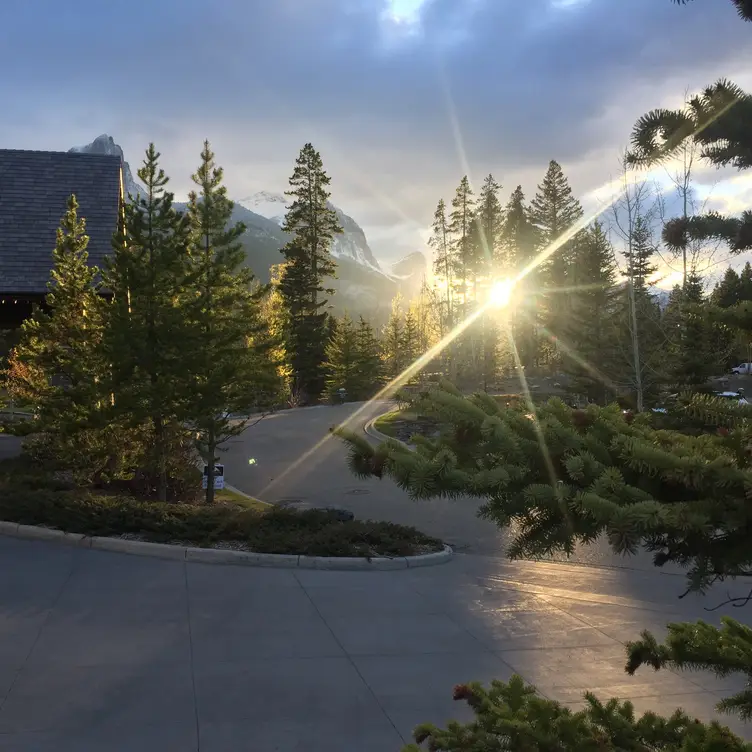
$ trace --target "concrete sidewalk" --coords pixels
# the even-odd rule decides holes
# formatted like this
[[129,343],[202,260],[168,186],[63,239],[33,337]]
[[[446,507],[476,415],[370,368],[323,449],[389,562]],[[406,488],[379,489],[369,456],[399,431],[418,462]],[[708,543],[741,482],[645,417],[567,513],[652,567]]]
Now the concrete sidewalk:
[[[666,621],[719,617],[702,611],[714,599],[677,601],[684,579],[671,575],[563,564],[511,563],[489,557],[458,556],[453,563],[429,569],[371,573],[270,570],[180,563],[0,538],[0,752],[193,752],[325,752],[397,752],[419,722],[469,718],[466,707],[450,700],[454,683],[506,677],[517,671],[548,696],[577,705],[584,690],[634,699],[637,708],[670,712],[677,706],[706,719],[725,690],[738,685],[701,675],[642,670],[631,679],[623,671],[623,643],[647,627],[663,634]],[[726,722],[741,733],[746,729],[732,717]],[[749,612],[737,609],[733,615],[749,620]]]

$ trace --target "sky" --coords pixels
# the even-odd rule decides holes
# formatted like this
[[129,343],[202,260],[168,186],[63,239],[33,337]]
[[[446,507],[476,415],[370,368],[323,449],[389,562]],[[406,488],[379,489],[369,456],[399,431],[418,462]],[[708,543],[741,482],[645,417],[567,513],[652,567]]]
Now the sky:
[[[187,195],[204,138],[209,139],[225,174],[230,196],[240,199],[260,190],[284,191],[299,149],[309,140],[320,151],[331,180],[332,200],[362,226],[376,255],[385,265],[425,246],[428,226],[439,198],[449,200],[464,173],[477,188],[490,171],[502,185],[502,202],[519,183],[531,198],[551,159],[561,162],[575,192],[588,208],[598,205],[599,189],[618,174],[620,157],[636,120],[652,108],[680,105],[686,95],[724,76],[752,90],[752,25],[739,21],[729,0],[696,0],[683,8],[665,0],[321,0],[71,0],[23,0],[0,8],[0,147],[65,150],[107,132],[121,145],[134,171],[149,141],[155,142],[177,197]],[[736,211],[752,204],[752,176],[700,169],[697,196],[714,208]]]

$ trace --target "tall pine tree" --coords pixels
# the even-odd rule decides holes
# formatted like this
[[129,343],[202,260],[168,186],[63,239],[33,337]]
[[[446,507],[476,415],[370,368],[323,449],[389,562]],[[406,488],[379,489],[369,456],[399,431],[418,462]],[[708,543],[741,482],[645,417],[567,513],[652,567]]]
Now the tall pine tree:
[[220,444],[245,430],[248,421],[238,417],[251,411],[268,407],[277,399],[279,385],[276,364],[272,358],[273,342],[261,314],[261,302],[269,289],[254,285],[254,275],[244,264],[245,254],[239,240],[245,229],[241,222],[230,226],[233,204],[228,198],[222,169],[215,164],[214,155],[207,140],[201,154],[201,164],[192,178],[198,189],[190,193],[188,211],[191,233],[190,283],[193,289],[186,296],[186,313],[191,323],[191,340],[186,346],[193,355],[187,374],[192,381],[190,423],[198,435],[198,447],[208,467],[206,502],[212,504],[214,497],[214,469]]
[[327,373],[326,386],[329,397],[334,397],[339,389],[344,389],[351,398],[357,390],[357,385],[356,381],[358,364],[357,351],[357,332],[352,318],[347,313],[337,322],[336,329],[327,347],[327,356],[326,367]]
[[[571,188],[559,164],[552,160],[531,204],[530,218],[537,231],[538,252],[550,252],[559,239],[584,215],[581,206],[572,194]],[[554,250],[545,263],[543,279],[546,290],[544,319],[546,328],[555,339],[571,327],[568,320],[571,307],[571,294],[568,290],[578,285],[576,267],[573,263],[577,239],[573,238]]]
[[469,298],[469,284],[475,262],[477,248],[474,244],[474,233],[473,233],[475,202],[468,177],[463,176],[453,198],[449,224],[449,231],[451,235],[451,241],[454,283],[454,287],[459,294],[460,309],[462,319],[466,315]]
[[597,403],[604,404],[614,396],[614,376],[616,369],[615,341],[618,328],[616,324],[618,309],[614,252],[600,222],[596,222],[582,234],[574,262],[578,265],[581,281],[580,287],[573,293],[572,308],[566,340],[567,348],[563,354],[564,369],[572,378],[571,389]]
[[179,427],[185,419],[189,386],[186,382],[186,346],[190,334],[184,308],[189,262],[190,229],[187,216],[175,210],[172,193],[165,190],[168,179],[159,165],[159,154],[151,143],[137,175],[147,191],[125,204],[125,231],[115,238],[114,251],[106,276],[106,284],[113,295],[113,303],[108,309],[108,322],[105,342],[112,367],[116,411],[135,426],[150,425],[151,445],[145,468],[156,481],[157,500],[166,502],[168,491],[168,470],[171,446],[183,431]]
[[531,223],[522,187],[517,185],[503,211],[503,220],[501,225],[499,243],[500,253],[515,277],[525,274],[516,285],[515,304],[512,314],[512,331],[520,363],[528,372],[537,365],[539,352],[539,328],[541,291],[540,286],[540,271],[534,264],[536,253],[535,229]]
[[[439,338],[443,339],[455,326],[456,313],[454,299],[454,258],[449,225],[445,203],[442,198],[438,204],[433,218],[432,233],[428,243],[434,252],[433,273],[438,282],[441,293],[440,299],[441,303],[438,320],[439,326]],[[445,365],[445,369],[453,380],[456,375],[455,341],[451,341],[442,354]]]
[[400,375],[407,364],[403,350],[404,316],[402,309],[402,297],[397,294],[392,303],[392,307],[389,319],[384,329],[382,340],[382,355],[384,366],[384,374],[390,380],[394,379]]
[[694,270],[688,274],[686,285],[682,288],[677,286],[672,292],[664,316],[664,327],[668,340],[666,356],[666,379],[674,388],[702,389],[717,369],[719,360],[723,360],[723,353],[719,352],[719,343],[715,329],[715,324],[711,321],[704,294],[702,279]]
[[126,444],[120,445],[123,435],[110,413],[110,373],[102,344],[104,329],[104,301],[100,294],[99,270],[88,263],[88,237],[85,233],[85,219],[79,216],[77,199],[71,194],[57,234],[56,244],[52,254],[53,264],[46,300],[48,311],[38,310],[23,323],[19,341],[9,357],[8,390],[11,398],[34,406],[37,437],[27,444],[27,450],[42,461],[72,473],[76,481],[84,484],[110,480],[129,470],[129,451]]
[[293,237],[281,250],[286,260],[279,286],[287,311],[287,349],[296,390],[312,400],[318,398],[324,386],[326,349],[328,342],[327,312],[328,298],[335,291],[325,286],[325,280],[335,276],[336,265],[329,251],[335,235],[342,232],[336,212],[328,203],[330,178],[324,170],[321,157],[310,142],[300,151],[287,193],[293,200],[287,212],[282,229]]
[[357,365],[355,382],[353,394],[353,398],[359,400],[370,399],[380,388],[382,381],[382,363],[379,342],[370,323],[361,315],[357,325],[356,333],[355,350]]

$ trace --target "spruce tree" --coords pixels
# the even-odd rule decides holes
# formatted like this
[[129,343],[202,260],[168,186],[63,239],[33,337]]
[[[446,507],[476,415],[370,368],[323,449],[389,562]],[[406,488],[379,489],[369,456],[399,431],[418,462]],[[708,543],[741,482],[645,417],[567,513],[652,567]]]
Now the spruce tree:
[[657,250],[652,240],[652,234],[650,226],[646,218],[642,215],[638,215],[635,219],[631,234],[630,241],[623,252],[627,268],[627,277],[634,284],[635,290],[641,293],[647,292],[650,278],[654,275],[657,270],[654,259]]
[[[401,346],[401,355],[404,366],[402,367],[407,367],[414,363],[423,353],[419,350],[419,334],[418,323],[412,309],[408,308],[403,317],[402,325]],[[415,373],[414,379],[418,378],[419,373]]]
[[325,279],[335,277],[336,265],[330,250],[335,235],[342,232],[336,212],[328,203],[330,178],[324,170],[321,157],[310,142],[300,150],[290,182],[290,189],[285,193],[293,199],[287,212],[282,229],[293,237],[281,250],[286,260],[279,286],[288,313],[287,349],[296,390],[301,392],[309,399],[317,399],[324,386],[324,365],[327,343],[328,296],[333,294],[333,289],[325,286]]
[[[730,421],[730,430],[694,435],[653,428],[651,412],[635,415],[615,405],[574,410],[554,398],[532,412],[527,404],[505,406],[483,393],[464,398],[453,385],[445,384],[414,399],[409,409],[446,427],[438,440],[421,440],[417,452],[391,441],[376,447],[356,433],[338,432],[350,446],[350,467],[357,476],[389,476],[415,499],[476,497],[485,501],[479,513],[511,534],[506,554],[512,559],[546,557],[555,552],[572,553],[575,547],[603,537],[616,553],[625,554],[644,548],[653,553],[656,567],[670,562],[687,569],[687,590],[702,593],[717,581],[752,576],[752,548],[749,544],[752,510],[748,497],[752,481],[752,456],[747,449],[752,438],[752,411],[717,399],[697,396],[681,408],[689,414],[702,414],[706,420]],[[626,670],[632,674],[642,665],[711,670],[722,676],[741,672],[748,687],[723,700],[719,709],[752,718],[752,629],[725,618],[720,629],[704,624],[670,625],[668,642],[661,646],[647,633],[628,646]]]
[[748,261],[740,273],[731,267],[728,267],[721,281],[717,283],[711,295],[712,303],[722,308],[729,308],[743,301],[752,301],[752,266]]
[[717,722],[705,724],[679,710],[666,719],[650,711],[638,717],[631,702],[614,699],[601,703],[593,693],[586,693],[584,708],[576,711],[539,695],[535,687],[526,684],[519,675],[513,675],[508,682],[494,680],[487,689],[477,682],[455,685],[452,695],[454,700],[466,702],[475,714],[475,720],[465,724],[451,721],[444,730],[430,723],[420,724],[412,733],[416,743],[403,747],[403,752],[420,752],[424,749],[437,752],[601,752],[752,752],[752,747]]
[[133,449],[125,442],[116,451],[117,442],[125,439],[109,413],[110,397],[110,375],[102,344],[104,329],[104,301],[100,295],[99,269],[88,263],[88,237],[85,233],[85,219],[79,216],[77,199],[71,194],[57,233],[56,244],[52,253],[53,263],[46,300],[48,312],[38,309],[23,323],[19,341],[9,357],[8,390],[12,399],[32,405],[36,415],[35,421],[38,437],[26,447],[39,460],[73,473],[75,480],[83,484],[107,481],[128,472]]
[[266,287],[254,286],[254,277],[250,269],[244,266],[245,254],[239,239],[246,229],[240,222],[230,226],[233,207],[223,183],[223,170],[215,164],[214,155],[207,140],[201,154],[201,164],[192,178],[198,189],[189,194],[188,214],[191,234],[189,282],[185,306],[191,330],[187,350],[193,354],[186,374],[191,383],[189,424],[196,430],[198,447],[208,468],[206,502],[214,501],[214,470],[220,445],[245,430],[248,420],[238,416],[271,406],[277,398],[279,386],[276,365],[272,357],[274,343],[261,316],[261,300],[269,293]]
[[474,243],[473,227],[475,219],[475,201],[468,177],[463,176],[452,200],[452,209],[449,220],[449,230],[451,237],[452,271],[454,279],[454,288],[459,293],[460,301],[461,319],[467,314],[467,308],[469,301],[469,284],[473,269],[476,264],[477,247]]
[[633,206],[628,206],[629,223],[626,232],[626,246],[623,252],[626,263],[625,272],[626,280],[620,301],[620,320],[617,325],[616,342],[620,356],[617,360],[620,386],[625,389],[633,406],[640,412],[644,409],[646,401],[651,402],[655,399],[664,372],[666,339],[661,322],[660,306],[649,288],[649,279],[658,269],[652,261],[657,250],[652,240],[651,228],[646,218]]
[[[442,290],[440,298],[441,303],[438,320],[439,328],[439,339],[443,339],[456,326],[456,314],[454,298],[455,289],[454,272],[454,251],[451,241],[450,229],[446,212],[445,202],[442,198],[438,204],[434,216],[432,227],[432,234],[428,242],[429,246],[434,250],[433,272]],[[452,379],[456,378],[456,344],[453,339],[444,350],[442,355],[445,365],[445,370]]]
[[544,321],[550,335],[557,338],[569,329],[568,317],[571,306],[571,294],[568,290],[577,286],[578,282],[576,266],[573,262],[578,238],[573,238],[552,251],[555,244],[584,215],[581,206],[572,194],[571,188],[559,164],[552,160],[531,204],[530,217],[537,234],[538,253],[551,254],[543,264],[542,280],[546,289]]
[[524,275],[517,283],[515,293],[515,303],[512,313],[512,330],[518,356],[521,364],[528,372],[537,365],[539,350],[539,328],[541,291],[540,286],[541,277],[539,268],[534,265],[536,250],[535,230],[530,221],[529,214],[521,186],[517,186],[504,209],[499,242],[500,252],[510,268],[515,270],[515,276]]
[[327,347],[326,372],[327,370],[326,388],[329,396],[334,397],[340,389],[345,389],[349,397],[353,398],[358,389],[359,384],[357,379],[361,375],[357,373],[359,367],[357,349],[357,332],[352,318],[346,313],[337,323],[336,329]]
[[183,304],[186,300],[189,259],[190,229],[187,216],[175,210],[172,193],[165,190],[168,179],[159,165],[159,154],[151,143],[138,176],[146,190],[124,206],[125,228],[115,239],[113,256],[106,275],[106,285],[113,295],[113,304],[109,306],[105,342],[112,367],[116,411],[135,427],[150,425],[151,446],[147,459],[147,470],[156,480],[157,500],[166,502],[168,493],[168,473],[171,446],[183,431],[179,427],[186,418],[186,401],[189,391],[186,365],[190,332]]
[[676,388],[701,389],[716,372],[719,362],[724,359],[719,347],[719,340],[716,329],[708,311],[703,290],[702,280],[696,272],[692,271],[688,276],[685,288],[676,287],[672,292],[664,316],[664,327],[668,339],[666,355],[666,376],[668,383]]
[[473,282],[474,294],[477,298],[477,288],[478,280],[496,279],[508,273],[508,267],[501,251],[499,240],[503,217],[501,205],[497,196],[501,188],[491,173],[485,179],[478,198],[475,216],[477,232],[476,248],[473,255]]
[[353,398],[357,400],[364,400],[369,399],[377,392],[381,385],[382,373],[382,363],[380,349],[380,344],[374,333],[373,328],[367,320],[360,315],[356,331],[355,352],[357,367],[355,372]]
[[578,266],[581,283],[579,288],[573,292],[572,309],[566,338],[568,349],[563,355],[564,370],[572,377],[571,390],[601,404],[605,404],[614,394],[617,325],[618,306],[617,302],[616,271],[613,249],[600,222],[596,222],[583,233],[573,261]]
[[740,302],[745,301],[752,301],[752,266],[748,260],[739,275],[740,288],[739,293]]
[[396,379],[408,364],[405,359],[403,350],[404,316],[402,309],[402,299],[399,294],[393,301],[389,319],[384,329],[382,340],[382,357],[384,365],[384,373],[388,380]]

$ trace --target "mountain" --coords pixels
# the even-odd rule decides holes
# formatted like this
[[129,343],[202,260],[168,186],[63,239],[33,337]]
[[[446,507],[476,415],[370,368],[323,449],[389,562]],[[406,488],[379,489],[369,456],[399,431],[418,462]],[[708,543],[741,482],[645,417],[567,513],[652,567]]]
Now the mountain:
[[[336,292],[332,299],[333,308],[337,311],[349,310],[354,315],[362,314],[368,316],[374,324],[380,324],[387,319],[393,297],[399,292],[408,298],[419,289],[426,266],[426,259],[421,252],[412,253],[393,267],[391,273],[384,271],[372,251],[363,230],[354,219],[332,204],[345,232],[335,237],[331,251],[337,262],[337,278],[331,283]],[[270,280],[270,267],[283,261],[280,250],[290,238],[281,228],[290,200],[281,193],[262,191],[245,198],[235,199],[232,222],[242,222],[247,228],[242,240],[246,252],[246,263],[263,283]],[[87,145],[70,148],[71,152],[118,155],[123,161],[125,191],[134,196],[145,194],[145,190],[134,178],[122,149],[110,135],[102,134]],[[185,204],[176,203],[176,207],[185,209]]]
[[428,263],[425,255],[421,252],[417,251],[410,254],[391,266],[391,275],[398,280],[417,280],[419,285],[428,269]]
[[[335,236],[330,252],[337,259],[346,258],[364,266],[380,274],[384,274],[378,262],[371,251],[362,228],[349,216],[340,209],[329,203],[329,207],[335,210],[340,224],[344,232]],[[242,199],[238,199],[237,203],[254,213],[263,216],[281,226],[291,202],[289,198],[282,194],[262,191]]]
[[102,134],[95,139],[89,145],[72,147],[69,152],[83,153],[101,155],[115,155],[120,157],[123,162],[124,186],[126,194],[137,196],[145,194],[145,190],[133,177],[129,164],[125,161],[122,148],[114,142],[114,139],[106,134]]

